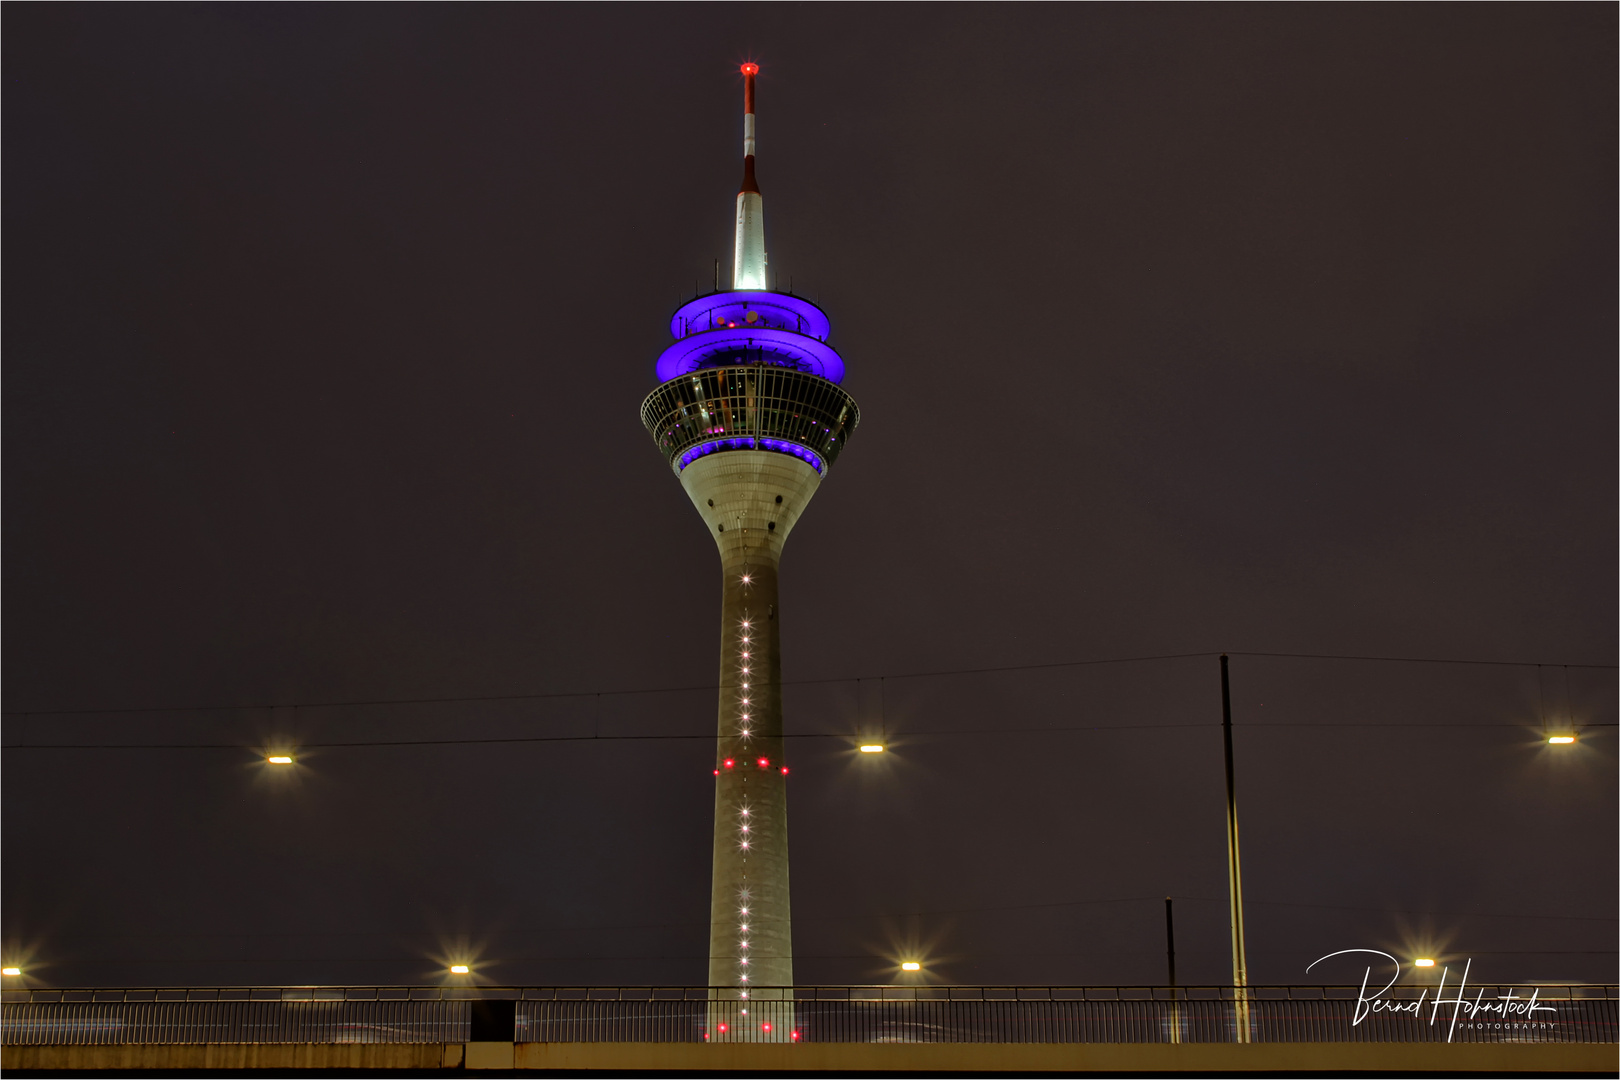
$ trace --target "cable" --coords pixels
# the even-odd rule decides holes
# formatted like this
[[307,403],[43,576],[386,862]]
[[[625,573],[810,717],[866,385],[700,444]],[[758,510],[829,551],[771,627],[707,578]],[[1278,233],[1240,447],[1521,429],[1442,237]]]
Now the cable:
[[[542,736],[360,741],[295,744],[297,750],[368,747],[513,744],[555,742],[658,741],[714,740],[714,733],[700,734]],[[253,750],[257,748],[238,743],[104,744],[76,743],[72,744],[9,744],[0,746],[0,750],[158,749]],[[908,737],[926,735],[1040,733],[1067,731],[1204,727],[1208,724],[1102,725],[1094,727],[1007,729],[962,729],[950,731],[894,733]],[[872,736],[855,733],[803,733],[784,735],[783,739],[840,739],[855,742]]]
[[[1526,915],[1495,913],[1443,911],[1425,911],[1349,905],[1332,905],[1260,900],[1245,898],[1243,902],[1249,905],[1277,906],[1356,911],[1373,911],[1392,914],[1405,914],[1427,916],[1468,917],[1537,920],[1592,921],[1612,923],[1616,921],[1612,916],[1598,917],[1536,914]],[[1179,899],[1226,904],[1231,901],[1226,897],[1177,896],[1173,899]]]
[[[65,959],[54,962],[60,966],[71,964],[109,966],[190,964],[195,965],[216,965],[344,963],[400,964],[429,962],[426,957],[349,957],[233,959],[191,958],[116,959],[99,957],[81,960]],[[558,962],[649,960],[708,960],[707,954],[614,954],[610,955],[536,956],[499,957],[498,964]],[[1074,952],[975,952],[973,959],[995,957],[1075,957],[1105,955],[1140,955],[1140,950],[1126,947],[1108,949],[1102,948]],[[1617,950],[1592,949],[1588,950],[1469,950],[1469,956],[1525,955],[1530,956],[1575,955],[1616,955]],[[882,961],[888,958],[874,952],[857,954],[820,954],[794,953],[795,960],[818,959],[840,959]]]
[[[405,698],[295,703],[265,705],[130,707],[94,709],[3,710],[0,715],[48,716],[237,711],[268,711],[276,709],[300,709],[379,706],[409,704],[435,704],[558,699],[597,696],[626,696],[719,690],[718,683],[687,686],[622,690],[582,691],[429,698]],[[1188,653],[1065,662],[970,669],[955,669],[888,676],[895,678],[916,678],[1136,662],[1214,656],[1214,653]],[[781,681],[778,685],[816,685],[858,681],[885,676],[845,676]]]
[[[620,924],[582,924],[496,931],[251,932],[208,934],[184,933],[99,933],[63,935],[67,940],[88,939],[141,940],[223,938],[335,938],[374,937],[456,939],[511,937],[586,931],[617,931],[647,929],[683,929],[711,925],[705,920],[688,920],[676,922]],[[835,922],[898,919],[926,916],[1146,902],[1160,903],[1166,897],[1153,895],[1007,905],[986,905],[904,912],[870,912],[850,915],[794,916],[797,923]],[[1360,905],[1328,905],[1245,898],[1247,905],[1296,907],[1454,918],[1463,917],[1547,921],[1589,921],[1613,923],[1613,917],[1437,911],[1423,911]],[[1176,895],[1170,898],[1226,904],[1229,898]]]
[[[287,709],[351,708],[419,704],[451,704],[681,693],[718,690],[718,683],[674,687],[413,698],[389,698],[238,705],[119,707],[108,708],[0,710],[3,716],[85,716],[209,712],[254,712]],[[877,679],[913,679],[1025,671],[1213,657],[1217,652],[1196,652],[1030,664],[947,669],[884,675],[847,676],[784,680],[782,686],[821,685]],[[1491,660],[1231,651],[1230,656],[1516,667],[1546,666],[1537,662]],[[1551,666],[1614,670],[1619,664],[1563,664]]]
[[1301,653],[1229,651],[1228,656],[1237,656],[1267,658],[1318,659],[1383,662],[1519,667],[1561,666],[1588,669],[1613,670],[1620,666],[1615,664],[1547,664],[1542,662],[1408,657],[1337,654],[1307,654]]
[[[714,740],[715,734],[528,736],[405,740],[364,740],[316,743],[296,742],[285,748],[295,750],[473,745],[501,745],[564,742],[671,741]],[[1052,734],[1065,732],[1126,731],[1207,728],[1218,726],[1209,722],[1189,723],[1116,725],[1091,725],[1035,728],[990,728],[892,732],[882,737],[888,740],[964,735]],[[241,743],[102,743],[42,744],[19,743],[0,746],[1,751],[47,750],[246,750],[258,753],[261,748]],[[1256,722],[1234,725],[1238,728],[1266,727],[1298,730],[1376,728],[1497,728],[1522,731],[1524,725],[1489,722],[1472,723],[1324,722],[1312,723]],[[854,742],[875,737],[856,733],[803,733],[782,735],[782,739],[839,739]],[[1616,723],[1598,722],[1581,725],[1583,729],[1614,727]]]

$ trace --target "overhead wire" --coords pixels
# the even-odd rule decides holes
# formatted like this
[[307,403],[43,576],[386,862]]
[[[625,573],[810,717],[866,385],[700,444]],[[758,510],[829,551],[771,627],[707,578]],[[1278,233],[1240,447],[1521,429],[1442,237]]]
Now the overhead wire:
[[[268,932],[234,932],[210,934],[182,933],[96,933],[67,935],[74,939],[276,938],[347,938],[358,937],[435,938],[491,938],[503,936],[534,936],[543,934],[652,929],[685,929],[709,925],[708,920],[686,920],[674,922],[563,925],[536,928],[445,932],[432,930],[317,932],[288,931]],[[940,909],[891,912],[868,912],[844,915],[794,916],[796,922],[808,923],[861,921],[1023,910],[1031,910],[1144,902],[1161,903],[1165,895],[1149,895],[1018,904],[975,905]],[[1613,916],[1594,916],[1409,909],[1367,905],[1321,904],[1246,898],[1244,904],[1451,918],[1480,918],[1537,921],[1580,921],[1613,923]],[[1177,894],[1169,899],[1227,904],[1230,898]]]
[[[503,745],[579,742],[713,741],[714,733],[696,734],[658,734],[525,736],[319,742],[289,741],[281,748],[303,750],[403,747]],[[1101,731],[1138,731],[1219,727],[1215,722],[1060,726],[1033,728],[984,728],[890,732],[887,736],[890,740],[975,735],[1050,734]],[[1265,721],[1235,724],[1234,728],[1273,728],[1289,730],[1384,728],[1438,728],[1523,730],[1524,725],[1498,722],[1296,722]],[[256,751],[261,748],[244,742],[224,743],[179,742],[175,743],[15,743],[0,745],[0,750],[213,750]],[[830,739],[854,742],[873,737],[857,732],[787,733],[783,739]],[[1616,723],[1595,722],[1582,725],[1587,728],[1612,727]]]
[[[0,715],[25,717],[166,714],[209,712],[258,712],[282,710],[377,707],[400,705],[449,704],[634,696],[711,691],[720,688],[717,682],[681,686],[482,695],[382,698],[272,703],[171,706],[125,706],[98,708],[0,709]],[[1206,651],[1024,664],[953,668],[913,672],[782,680],[782,686],[826,685],[877,679],[914,679],[1043,670],[1214,657],[1220,652]],[[1241,651],[1228,651],[1226,655],[1237,657],[1302,659],[1507,667],[1543,667],[1546,662],[1475,659]],[[1556,663],[1552,666],[1597,670],[1616,670],[1619,664]]]

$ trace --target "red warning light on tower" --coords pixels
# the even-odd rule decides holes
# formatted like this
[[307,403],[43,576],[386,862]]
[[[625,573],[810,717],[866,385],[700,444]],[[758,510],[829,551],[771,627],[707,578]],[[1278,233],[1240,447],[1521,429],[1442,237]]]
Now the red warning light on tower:
[[740,72],[746,76],[753,76],[758,74],[760,68],[756,63],[748,62],[741,65]]

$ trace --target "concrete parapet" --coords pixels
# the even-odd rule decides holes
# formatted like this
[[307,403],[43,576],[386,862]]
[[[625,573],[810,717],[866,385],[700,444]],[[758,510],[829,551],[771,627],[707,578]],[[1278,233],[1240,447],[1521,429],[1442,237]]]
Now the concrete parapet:
[[517,1069],[632,1071],[655,1070],[754,1073],[782,1071],[986,1073],[991,1072],[1092,1072],[1109,1074],[1232,1073],[1386,1072],[1394,1074],[1461,1072],[1498,1074],[1615,1073],[1617,1046],[1596,1044],[1404,1044],[1400,1043],[1188,1044],[989,1044],[985,1043],[887,1044],[826,1043],[776,1044],[527,1043],[517,1046]]
[[249,1069],[420,1069],[503,1068],[616,1072],[668,1070],[744,1074],[774,1071],[839,1071],[856,1073],[925,1072],[980,1074],[989,1072],[1149,1074],[1198,1073],[1344,1073],[1615,1074],[1620,1050],[1613,1044],[1438,1044],[1434,1043],[1068,1044],[866,1044],[523,1043],[481,1046],[476,1062],[457,1044],[372,1045],[6,1046],[0,1056],[4,1070],[103,1070],[120,1072]]
[[205,1044],[201,1045],[117,1045],[5,1046],[0,1049],[0,1068],[8,1073],[20,1070],[102,1070],[124,1072],[159,1070],[166,1072],[191,1071],[327,1069],[455,1069],[463,1066],[464,1048],[461,1044]]

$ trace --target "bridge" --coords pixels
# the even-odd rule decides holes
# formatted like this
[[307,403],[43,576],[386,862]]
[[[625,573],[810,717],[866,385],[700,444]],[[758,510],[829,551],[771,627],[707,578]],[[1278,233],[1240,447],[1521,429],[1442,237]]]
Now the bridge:
[[306,987],[29,989],[5,991],[0,1009],[0,1064],[5,1070],[278,1069],[298,1068],[945,1072],[1332,1072],[1615,1073],[1619,987],[1612,985],[1474,986],[1439,1002],[1433,987],[1400,986],[1367,1000],[1360,987],[1307,986],[1221,987],[1058,987],[870,986],[757,988],[754,1000],[721,999],[710,987]]

